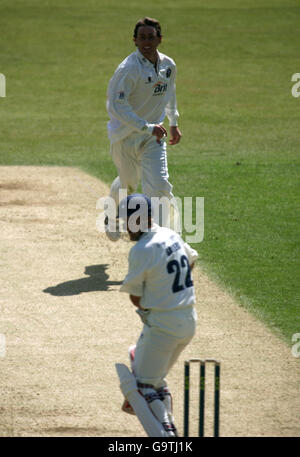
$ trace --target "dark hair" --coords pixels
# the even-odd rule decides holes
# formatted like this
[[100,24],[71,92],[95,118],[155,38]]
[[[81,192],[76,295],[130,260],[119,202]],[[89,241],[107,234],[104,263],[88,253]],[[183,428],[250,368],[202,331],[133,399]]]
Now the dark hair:
[[159,37],[161,37],[161,27],[159,21],[153,18],[146,17],[144,18],[139,20],[136,24],[134,30],[134,38],[138,37],[137,36],[138,31],[139,27],[144,26],[150,26],[156,29],[157,35]]

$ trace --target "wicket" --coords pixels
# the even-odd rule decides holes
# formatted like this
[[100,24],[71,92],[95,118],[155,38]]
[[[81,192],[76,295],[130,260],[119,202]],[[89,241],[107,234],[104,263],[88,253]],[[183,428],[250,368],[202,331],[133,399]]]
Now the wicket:
[[198,437],[204,437],[205,404],[205,369],[207,363],[214,363],[214,437],[219,437],[219,421],[220,399],[220,362],[213,359],[208,359],[204,360],[200,359],[191,359],[184,362],[184,437],[189,437],[189,404],[190,382],[190,363],[199,363],[200,367],[199,394],[199,422]]

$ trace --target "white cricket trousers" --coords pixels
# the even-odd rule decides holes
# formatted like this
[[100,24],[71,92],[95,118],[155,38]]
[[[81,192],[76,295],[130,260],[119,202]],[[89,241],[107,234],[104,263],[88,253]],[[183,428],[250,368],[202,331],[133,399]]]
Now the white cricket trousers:
[[110,192],[110,196],[114,199],[117,205],[119,204],[119,188],[126,189],[129,195],[135,192],[141,179],[142,190],[149,198],[154,197],[162,197],[173,198],[172,187],[168,180],[169,176],[168,171],[166,147],[166,142],[162,140],[159,145],[154,136],[147,134],[142,134],[137,132],[131,134],[123,140],[111,144],[110,152],[118,172],[118,177],[113,181]]
[[142,332],[137,343],[135,351],[134,372],[137,380],[142,383],[147,384],[152,384],[155,389],[166,386],[165,378],[181,353],[191,341],[196,331],[197,314],[193,306],[183,310],[179,310],[167,312],[155,312],[151,311],[147,320],[150,326],[144,325]]

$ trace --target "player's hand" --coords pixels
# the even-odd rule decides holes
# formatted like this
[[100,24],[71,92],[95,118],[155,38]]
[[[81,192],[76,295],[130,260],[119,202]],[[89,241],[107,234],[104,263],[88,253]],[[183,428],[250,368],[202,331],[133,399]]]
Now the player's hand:
[[182,136],[182,134],[178,127],[176,126],[171,126],[170,129],[170,134],[171,138],[170,139],[169,144],[172,145],[178,144]]
[[166,136],[167,136],[167,131],[162,125],[156,124],[154,128],[153,127],[152,135],[156,136],[156,139],[157,143],[160,143],[161,139]]
[[139,307],[136,311],[136,312],[139,316],[141,320],[144,324],[148,325],[148,323],[147,318],[150,313],[150,310],[143,310],[140,308]]

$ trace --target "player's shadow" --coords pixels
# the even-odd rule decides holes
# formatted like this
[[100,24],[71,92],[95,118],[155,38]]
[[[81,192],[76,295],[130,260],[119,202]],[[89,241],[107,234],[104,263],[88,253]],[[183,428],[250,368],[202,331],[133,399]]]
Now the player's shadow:
[[104,271],[108,268],[108,264],[104,264],[102,265],[93,265],[85,267],[85,271],[84,272],[88,277],[81,278],[61,283],[55,286],[44,289],[43,292],[48,293],[54,296],[67,296],[78,295],[78,294],[96,291],[109,291],[110,286],[123,284],[121,281],[108,281],[109,275]]

